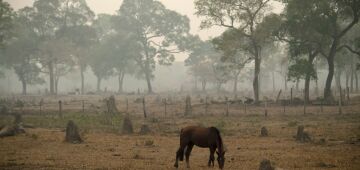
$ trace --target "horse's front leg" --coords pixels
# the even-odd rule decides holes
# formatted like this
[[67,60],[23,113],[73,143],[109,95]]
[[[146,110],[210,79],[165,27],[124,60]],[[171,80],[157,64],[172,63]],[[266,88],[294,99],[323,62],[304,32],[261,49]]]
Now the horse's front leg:
[[208,164],[209,168],[211,165],[214,166],[214,161],[215,159],[214,154],[216,149],[211,147],[210,148],[210,154]]
[[194,145],[195,144],[190,144],[192,143],[188,144],[188,146],[186,148],[185,157],[186,155],[186,160],[187,168],[190,168],[189,159],[192,149]]

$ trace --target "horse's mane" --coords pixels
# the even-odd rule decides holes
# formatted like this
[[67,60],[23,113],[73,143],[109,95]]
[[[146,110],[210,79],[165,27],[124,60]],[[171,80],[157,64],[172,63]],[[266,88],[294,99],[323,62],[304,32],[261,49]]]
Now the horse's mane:
[[218,145],[220,146],[218,146],[219,148],[218,147],[219,151],[221,147],[221,151],[224,151],[223,142],[221,137],[220,132],[216,127],[210,127],[210,129],[211,129],[215,132],[216,132],[219,143]]

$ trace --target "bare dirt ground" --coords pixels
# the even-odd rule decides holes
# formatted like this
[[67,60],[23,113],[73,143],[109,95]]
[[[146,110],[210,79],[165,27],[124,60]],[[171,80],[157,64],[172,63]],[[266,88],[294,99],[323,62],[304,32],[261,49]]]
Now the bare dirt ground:
[[[0,169],[174,169],[175,153],[178,148],[179,142],[178,132],[186,125],[217,126],[222,134],[224,142],[227,148],[225,169],[242,169],[247,170],[258,169],[261,159],[268,159],[279,169],[343,169],[356,170],[360,168],[360,104],[344,106],[342,115],[337,114],[339,108],[332,106],[324,107],[321,114],[318,106],[309,106],[307,110],[308,114],[303,116],[303,107],[299,106],[287,108],[283,114],[283,107],[274,105],[268,108],[269,117],[264,117],[264,106],[254,107],[248,107],[245,114],[243,106],[231,105],[229,117],[224,116],[224,105],[209,105],[209,115],[204,115],[203,106],[194,107],[192,115],[186,117],[180,114],[184,111],[184,105],[168,106],[168,115],[164,116],[164,109],[162,105],[151,102],[148,106],[149,117],[145,120],[142,116],[141,105],[130,102],[130,116],[134,125],[135,132],[139,132],[140,127],[143,123],[149,125],[153,133],[149,135],[124,135],[120,134],[122,116],[117,117],[110,123],[103,119],[102,113],[91,108],[102,107],[98,99],[97,99],[92,101],[95,106],[87,107],[84,114],[78,109],[82,107],[76,107],[66,110],[62,119],[57,116],[56,112],[52,113],[51,109],[46,110],[42,115],[33,113],[28,115],[24,114],[23,118],[25,123],[35,126],[35,128],[26,128],[27,133],[11,137],[0,138]],[[68,120],[74,120],[78,125],[85,142],[81,144],[69,144],[64,142],[65,133],[64,129]],[[207,167],[209,153],[208,149],[194,147],[190,160],[191,169],[215,169]],[[308,143],[300,143],[295,141],[294,136],[299,125],[305,125],[305,131],[309,132],[314,142]],[[0,116],[0,124],[7,124],[12,121],[12,116]],[[260,128],[265,125],[269,131],[269,137],[260,137]],[[119,106],[119,110],[125,110],[124,99]],[[186,169],[185,163],[181,161],[179,169]],[[34,112],[35,108],[28,107],[29,112]]]

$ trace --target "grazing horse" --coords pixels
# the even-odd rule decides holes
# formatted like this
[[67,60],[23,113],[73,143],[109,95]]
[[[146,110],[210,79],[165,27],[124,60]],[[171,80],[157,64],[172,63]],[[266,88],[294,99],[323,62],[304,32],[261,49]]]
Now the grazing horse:
[[214,166],[214,158],[215,160],[214,154],[216,150],[218,157],[217,159],[219,166],[220,169],[223,169],[225,160],[224,156],[225,154],[224,146],[218,129],[214,127],[204,128],[206,127],[191,126],[189,126],[182,129],[180,135],[180,146],[176,154],[176,161],[174,165],[177,169],[178,167],[178,160],[183,161],[184,153],[185,150],[186,162],[188,168],[190,167],[189,162],[189,157],[193,147],[195,145],[202,148],[209,148],[210,152],[210,158],[209,156],[208,166]]

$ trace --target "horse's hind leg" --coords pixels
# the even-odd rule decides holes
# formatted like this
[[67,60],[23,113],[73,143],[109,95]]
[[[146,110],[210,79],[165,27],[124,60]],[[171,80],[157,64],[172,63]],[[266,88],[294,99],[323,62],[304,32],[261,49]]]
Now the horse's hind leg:
[[208,164],[209,168],[211,165],[214,166],[214,162],[215,158],[214,155],[216,148],[210,147],[210,154]]
[[190,168],[189,162],[189,158],[193,147],[195,145],[191,143],[187,145],[189,146],[186,147],[185,157],[186,155],[186,160],[187,168]]
[[183,161],[184,153],[184,149],[186,148],[182,146],[181,145],[176,153],[176,160],[174,166],[175,167],[177,168],[178,166],[178,161],[180,158],[180,161]]

